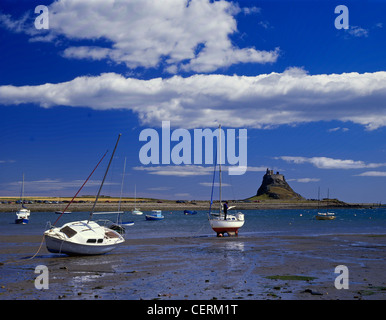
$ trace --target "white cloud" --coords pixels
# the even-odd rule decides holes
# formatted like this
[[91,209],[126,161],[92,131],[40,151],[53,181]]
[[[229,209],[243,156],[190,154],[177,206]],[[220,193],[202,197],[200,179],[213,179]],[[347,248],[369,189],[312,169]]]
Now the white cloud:
[[339,131],[346,132],[350,130],[347,128],[336,127],[334,128],[329,129],[326,131],[331,132],[335,132]]
[[190,197],[192,196],[188,193],[177,193],[175,194],[174,195],[174,196],[179,197]]
[[[79,189],[83,185],[84,181],[80,180],[67,181],[63,181],[60,179],[54,179],[49,178],[41,180],[25,180],[25,190],[29,190],[30,193],[34,192],[45,191],[54,191],[70,189]],[[21,184],[20,180],[15,182],[7,183],[6,185],[8,189],[13,190],[19,190]],[[89,180],[84,188],[91,187],[99,187],[101,183],[101,180]],[[116,183],[105,181],[104,185],[119,185],[119,183]]]
[[23,16],[18,19],[12,19],[11,15],[7,14],[4,14],[0,13],[0,25],[1,25],[6,28],[6,29],[11,30],[16,33],[26,33],[30,35],[32,35],[36,34],[36,30],[34,28],[30,28],[26,27],[27,21],[30,20],[28,11],[27,13],[23,14]]
[[368,37],[369,31],[366,29],[362,28],[358,26],[350,26],[350,27],[347,31],[349,34],[355,37]]
[[0,164],[13,163],[16,161],[14,160],[0,160]]
[[[149,174],[165,176],[177,176],[181,177],[203,175],[212,175],[214,170],[213,166],[188,165],[165,165],[161,166],[141,166],[133,167],[134,170],[141,171],[145,171],[149,173]],[[248,166],[247,171],[265,172],[267,167],[253,167]],[[230,168],[236,168],[236,167],[225,165],[223,165],[222,168],[224,172]],[[244,167],[240,166],[239,169],[244,171]],[[157,188],[155,189],[148,189],[151,190],[162,190]]]
[[318,178],[299,178],[297,179],[287,179],[288,182],[293,181],[297,182],[302,183],[317,182],[321,180]]
[[259,13],[261,12],[261,8],[255,7],[244,7],[243,9],[242,7],[242,12],[246,15],[247,15],[255,13]]
[[[259,12],[259,8],[254,7],[240,9],[237,4],[226,1],[193,0],[189,1],[175,0],[162,1],[146,0],[122,0],[118,1],[110,0],[62,0],[53,2],[49,7],[50,27],[48,33],[40,33],[25,26],[27,14],[18,20],[14,20],[8,15],[0,15],[0,22],[8,28],[17,32],[23,32],[37,36],[30,41],[51,41],[56,38],[60,39],[64,37],[70,40],[75,40],[72,45],[63,51],[63,56],[67,58],[100,60],[105,59],[118,63],[123,63],[129,68],[143,67],[151,68],[163,65],[166,71],[173,72],[180,70],[200,72],[209,72],[234,64],[250,62],[257,63],[271,63],[277,60],[279,53],[279,49],[272,49],[268,51],[251,48],[239,48],[232,44],[230,36],[238,31],[235,16],[239,13],[250,14]],[[90,41],[90,45],[76,46],[76,40]]]
[[368,171],[357,175],[355,176],[362,176],[379,177],[386,177],[386,172],[378,171]]
[[164,187],[155,187],[147,188],[147,190],[156,191],[167,191],[173,189],[172,187],[168,187],[162,186]]
[[[211,182],[202,182],[198,184],[200,184],[200,185],[208,187],[212,187],[212,184]],[[230,184],[226,183],[222,183],[221,186],[223,187],[227,187],[231,186]],[[215,187],[219,187],[219,182],[215,182],[213,185]]]
[[24,103],[33,103],[47,108],[54,106],[88,107],[98,110],[127,109],[136,113],[143,125],[160,126],[162,120],[170,120],[172,126],[179,126],[185,128],[198,128],[217,127],[219,122],[225,127],[269,128],[284,124],[294,124],[318,121],[327,121],[336,120],[344,122],[349,121],[365,126],[370,131],[386,125],[386,109],[383,104],[386,99],[386,72],[329,74],[309,75],[303,70],[298,68],[291,68],[282,73],[263,74],[256,76],[229,76],[216,74],[206,75],[202,74],[186,77],[175,76],[166,79],[158,78],[143,80],[124,77],[115,73],[108,73],[92,77],[78,77],[70,81],[54,84],[49,83],[33,86],[16,86],[8,85],[0,86],[0,104],[13,105]]
[[305,157],[283,156],[275,157],[275,159],[280,159],[291,163],[300,164],[309,163],[320,169],[352,169],[371,168],[375,168],[383,166],[386,166],[386,163],[371,163],[367,164],[362,161],[336,159],[325,157],[313,157],[309,158]]
[[174,176],[183,177],[190,176],[205,175],[209,175],[213,173],[213,167],[206,167],[195,165],[185,165],[181,166],[175,165],[166,165],[164,166],[142,166],[134,167],[133,170],[143,171],[147,171],[149,174],[165,176]]

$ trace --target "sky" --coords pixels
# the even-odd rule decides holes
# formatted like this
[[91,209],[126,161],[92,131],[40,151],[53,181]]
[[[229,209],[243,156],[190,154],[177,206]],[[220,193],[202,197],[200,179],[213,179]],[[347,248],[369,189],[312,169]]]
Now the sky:
[[[108,154],[80,194],[95,196],[119,132],[122,136],[102,193],[119,197],[125,158],[126,164],[122,196],[132,197],[136,188],[138,197],[193,200],[210,199],[214,164],[194,162],[194,129],[216,129],[220,123],[225,133],[232,129],[236,132],[236,156],[239,149],[242,130],[247,129],[247,171],[241,175],[229,175],[227,169],[232,165],[228,158],[224,158],[223,198],[242,199],[255,195],[267,167],[282,173],[292,188],[306,198],[317,198],[320,187],[321,197],[329,196],[346,202],[365,203],[386,202],[386,5],[383,1],[289,1],[129,0],[58,0],[1,0],[0,8],[0,196],[20,196],[21,176],[25,175],[25,196],[73,196],[107,150]],[[184,138],[177,135],[182,132],[191,136],[190,162],[164,164],[160,153],[158,163],[143,163],[139,152],[150,145],[150,137],[141,141],[140,135],[150,131],[157,133],[159,149],[164,152],[167,137],[162,130],[162,122],[170,122],[170,131],[178,137],[170,143],[170,152],[177,151]],[[346,5],[347,11],[334,11],[338,5]],[[34,10],[38,5],[45,6],[46,11]]]

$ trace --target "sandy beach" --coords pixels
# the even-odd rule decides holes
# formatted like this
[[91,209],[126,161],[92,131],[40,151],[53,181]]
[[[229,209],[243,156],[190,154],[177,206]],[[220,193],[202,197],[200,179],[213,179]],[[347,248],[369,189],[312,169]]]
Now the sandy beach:
[[[101,256],[77,257],[49,254],[44,245],[33,259],[29,259],[39,248],[42,237],[34,235],[16,236],[0,236],[0,276],[0,300],[60,300],[108,300],[112,299],[127,300],[248,300],[382,300],[386,298],[386,277],[384,273],[386,253],[386,235],[341,235],[337,234],[311,237],[291,236],[241,236],[237,238],[197,237],[174,237],[139,239],[130,239],[111,253]],[[35,268],[39,265],[46,265],[49,271],[49,289],[35,289]],[[336,289],[334,283],[336,276],[335,267],[339,265],[346,265],[349,271],[349,289]]]

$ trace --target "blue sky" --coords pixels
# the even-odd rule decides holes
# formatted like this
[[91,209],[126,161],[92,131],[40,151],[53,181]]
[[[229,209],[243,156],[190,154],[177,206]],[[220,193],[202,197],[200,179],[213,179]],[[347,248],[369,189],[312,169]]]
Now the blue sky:
[[[172,129],[216,128],[220,121],[223,128],[248,129],[248,172],[239,176],[224,175],[224,197],[244,199],[256,193],[266,167],[282,172],[294,190],[307,198],[316,198],[319,186],[324,197],[330,189],[330,195],[349,202],[386,202],[386,144],[385,140],[386,112],[386,3],[379,1],[216,1],[201,0],[181,1],[80,1],[72,0],[52,1],[2,0],[0,6],[0,133],[0,196],[19,195],[21,175],[24,171],[26,195],[72,196],[80,186],[107,149],[112,150],[118,133],[123,133],[103,194],[119,195],[123,161],[126,156],[125,196],[132,196],[136,184],[138,196],[172,199],[206,199],[210,197],[211,170],[199,166],[145,165],[139,161],[139,151],[145,143],[138,140],[141,130],[152,128],[160,131],[162,121],[170,121]],[[37,16],[33,11],[37,5],[46,5],[49,11],[49,30],[36,30],[34,23]],[[349,29],[336,29],[334,8],[342,3],[349,9]],[[107,163],[106,159],[81,194],[95,194]]]

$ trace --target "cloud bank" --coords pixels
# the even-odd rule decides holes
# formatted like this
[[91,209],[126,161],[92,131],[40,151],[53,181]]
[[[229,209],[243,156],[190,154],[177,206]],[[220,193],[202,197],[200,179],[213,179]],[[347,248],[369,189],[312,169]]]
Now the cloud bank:
[[325,157],[313,157],[309,158],[305,157],[281,156],[274,159],[280,159],[291,163],[300,164],[309,163],[320,169],[355,169],[372,168],[376,168],[386,166],[386,163],[371,163],[367,164],[362,161],[357,161],[349,159],[341,160],[343,159],[336,159]]
[[240,13],[249,14],[260,13],[260,8],[241,8],[236,4],[225,1],[193,0],[189,1],[175,0],[162,1],[146,0],[109,0],[99,1],[62,0],[53,2],[49,7],[49,16],[50,28],[43,36],[26,27],[26,16],[14,21],[9,15],[0,15],[0,22],[11,30],[32,35],[31,41],[51,41],[72,40],[71,45],[62,51],[62,55],[67,58],[76,59],[106,60],[116,63],[121,63],[132,69],[137,67],[156,68],[160,66],[169,73],[175,73],[179,71],[196,72],[209,72],[240,63],[271,63],[276,61],[279,55],[279,48],[272,48],[268,51],[252,48],[239,48],[232,43],[230,37],[238,32],[235,16]]
[[55,106],[86,107],[98,110],[125,109],[130,110],[137,114],[142,124],[146,126],[160,126],[162,120],[170,120],[172,126],[188,128],[216,127],[220,123],[227,127],[268,128],[280,125],[336,120],[345,122],[350,121],[364,126],[370,131],[386,125],[386,72],[329,74],[309,75],[303,69],[291,68],[282,73],[263,74],[256,76],[231,76],[215,74],[199,74],[188,77],[174,76],[170,78],[157,78],[146,80],[127,78],[115,73],[106,73],[99,76],[81,76],[70,81],[55,84],[49,83],[33,86],[14,86],[10,85],[0,86],[0,104],[15,105],[26,103],[36,104],[46,108]]

